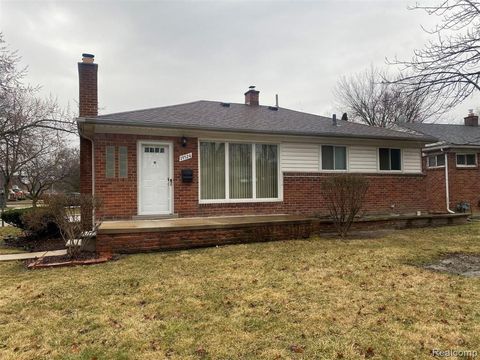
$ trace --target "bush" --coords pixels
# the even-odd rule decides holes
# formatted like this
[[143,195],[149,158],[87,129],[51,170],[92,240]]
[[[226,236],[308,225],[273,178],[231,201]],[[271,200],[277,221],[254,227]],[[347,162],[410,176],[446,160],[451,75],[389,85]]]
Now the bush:
[[[95,224],[91,224],[91,218],[83,218],[80,214],[91,214],[101,206],[99,199],[89,195],[77,195],[59,194],[48,197],[46,203],[50,209],[62,237],[68,250],[68,254],[73,258],[79,256],[82,251],[86,248],[93,237],[101,223],[100,217],[96,216]],[[90,223],[90,227],[86,227],[87,223]]]
[[59,229],[57,225],[51,208],[47,207],[38,207],[23,214],[22,220],[25,225],[26,229],[31,232],[38,236],[54,236],[59,235]]
[[41,207],[39,208],[32,208],[14,209],[6,211],[2,214],[2,219],[7,223],[23,230],[26,230],[37,236],[54,236],[59,234],[59,230],[54,221],[54,218],[51,211],[48,207]]
[[338,234],[342,237],[346,236],[352,224],[355,217],[362,208],[369,185],[368,179],[359,175],[352,175],[348,174],[344,175],[333,176],[325,179],[322,185],[323,194],[331,217]]
[[23,230],[27,230],[26,224],[24,223],[23,219],[23,215],[33,210],[33,208],[25,208],[21,209],[13,209],[5,211],[1,216],[2,220],[7,223],[15,227],[19,228]]

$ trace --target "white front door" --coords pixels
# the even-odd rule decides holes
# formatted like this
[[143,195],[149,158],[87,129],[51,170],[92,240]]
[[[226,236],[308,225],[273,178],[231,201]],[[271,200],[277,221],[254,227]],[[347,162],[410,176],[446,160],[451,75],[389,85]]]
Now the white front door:
[[170,148],[169,144],[142,143],[139,147],[140,154],[139,195],[139,214],[144,215],[167,214],[171,214],[171,190],[172,186],[171,182],[170,165]]

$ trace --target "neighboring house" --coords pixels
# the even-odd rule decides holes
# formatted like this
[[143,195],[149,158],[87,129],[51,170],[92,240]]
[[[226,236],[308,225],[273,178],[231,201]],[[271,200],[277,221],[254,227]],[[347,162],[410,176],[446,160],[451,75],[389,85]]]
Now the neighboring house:
[[371,181],[364,208],[369,213],[413,213],[430,210],[426,199],[426,180],[422,170],[421,148],[434,140],[428,136],[373,127],[286,109],[259,105],[259,92],[253,88],[245,92],[245,104],[233,104],[216,101],[198,101],[177,105],[98,116],[97,81],[97,65],[93,60],[93,55],[84,54],[82,62],[78,64],[80,87],[80,115],[78,125],[81,138],[81,193],[93,193],[104,201],[99,214],[110,219],[125,219],[170,216],[185,217],[246,214],[326,214],[327,210],[322,195],[321,182],[326,176],[345,173],[364,174]]
[[436,138],[438,141],[427,144],[423,150],[423,164],[424,170],[427,175],[427,197],[430,209],[435,212],[461,211],[461,203],[467,203],[473,212],[478,212],[480,208],[480,171],[478,163],[478,158],[480,151],[480,128],[478,124],[478,116],[471,112],[464,119],[464,125],[415,123],[402,125],[407,128],[414,131],[418,134],[422,134]]

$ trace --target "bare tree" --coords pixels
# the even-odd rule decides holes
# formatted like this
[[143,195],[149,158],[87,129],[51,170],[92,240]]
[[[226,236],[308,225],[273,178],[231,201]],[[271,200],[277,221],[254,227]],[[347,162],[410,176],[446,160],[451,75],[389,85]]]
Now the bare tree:
[[355,121],[367,124],[373,126],[388,127],[398,121],[411,122],[422,122],[428,119],[437,113],[433,99],[426,93],[414,92],[416,93],[410,93],[404,90],[402,86],[385,82],[387,74],[373,67],[352,77],[342,77],[335,90],[335,94],[340,107]]
[[72,175],[76,170],[78,162],[78,153],[77,149],[68,148],[62,139],[54,139],[53,141],[48,140],[46,145],[41,145],[44,151],[38,152],[32,146],[32,153],[38,154],[29,160],[21,170],[20,180],[29,192],[32,200],[33,207],[36,207],[38,201],[44,193],[55,185],[61,187],[63,181]]
[[66,132],[75,133],[74,122],[67,112],[61,110],[54,98],[42,99],[38,97],[38,87],[32,87],[23,83],[27,68],[19,68],[20,58],[16,51],[12,51],[6,46],[2,35],[0,32],[0,176],[3,183],[3,191],[6,201],[9,186],[14,176],[19,175],[20,170],[30,161],[41,153],[44,149],[38,146],[33,149],[31,144],[39,141],[40,137],[47,131],[49,135],[55,134],[59,136]]
[[368,180],[360,175],[343,174],[329,177],[324,180],[322,184],[323,195],[326,201],[326,205],[338,234],[342,237],[346,236],[356,216],[363,206],[369,186]]
[[426,11],[430,15],[434,15],[440,17],[440,23],[433,29],[423,29],[434,37],[423,49],[415,50],[412,60],[402,61],[395,59],[392,64],[400,65],[403,75],[393,82],[403,85],[411,92],[429,93],[436,98],[438,106],[447,109],[458,104],[474,93],[480,93],[480,0],[444,0],[428,5],[418,5],[412,8]]

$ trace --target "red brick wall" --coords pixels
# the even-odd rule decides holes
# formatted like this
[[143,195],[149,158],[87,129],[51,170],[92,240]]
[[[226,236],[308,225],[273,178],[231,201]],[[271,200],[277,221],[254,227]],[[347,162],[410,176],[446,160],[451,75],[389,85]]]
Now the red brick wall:
[[[448,153],[449,194],[450,198],[450,209],[455,211],[457,204],[464,201],[468,202],[474,212],[480,211],[480,170],[478,166],[465,168],[456,166],[456,153]],[[429,169],[427,166],[427,158],[425,157],[423,163],[427,176],[427,193],[428,205],[432,211],[446,213],[445,168],[439,168]],[[476,159],[480,159],[480,152]]]
[[[182,217],[195,216],[227,215],[242,214],[273,214],[278,213],[301,214],[326,214],[327,212],[321,193],[321,180],[330,175],[322,174],[300,173],[284,173],[284,200],[280,202],[239,203],[221,204],[198,204],[198,143],[196,138],[187,138],[187,146],[182,148],[179,137],[158,137],[134,135],[110,134],[95,134],[95,169],[96,175],[95,192],[103,201],[103,208],[97,213],[108,219],[127,219],[138,214],[137,207],[137,141],[141,139],[173,141],[174,147],[174,212]],[[369,174],[370,186],[367,196],[365,210],[369,213],[412,213],[418,210],[427,211],[428,207],[425,195],[426,189],[425,175],[391,175]],[[116,174],[118,174],[118,146],[128,146],[128,177],[124,179],[118,177],[111,179],[105,177],[105,148],[110,145],[117,146],[116,150],[117,164]],[[181,171],[184,167],[193,169],[194,178],[192,183],[182,183],[181,178]],[[182,162],[178,161],[179,156],[189,152],[193,153],[193,158]]]
[[[480,171],[478,166],[470,168],[456,167],[456,156],[453,152],[448,155],[449,175],[450,203],[450,209],[455,210],[457,204],[463,201],[467,201],[470,204],[473,211],[479,211],[480,209],[479,205],[480,197]],[[479,159],[479,154],[477,154],[477,159]]]

